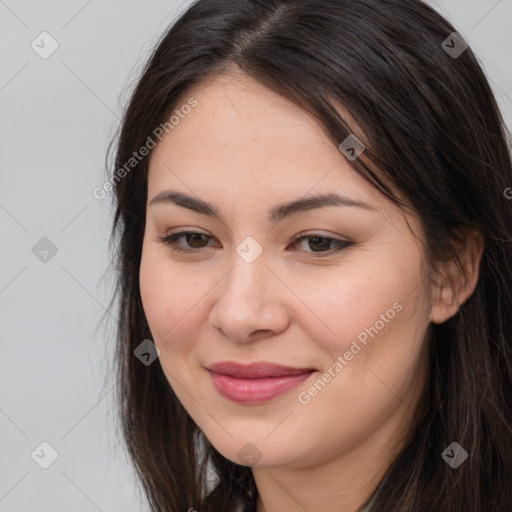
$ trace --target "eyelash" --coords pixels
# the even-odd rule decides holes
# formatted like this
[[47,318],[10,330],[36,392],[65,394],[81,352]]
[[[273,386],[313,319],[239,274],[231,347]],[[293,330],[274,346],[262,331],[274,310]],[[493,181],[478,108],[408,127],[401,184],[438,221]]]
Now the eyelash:
[[[325,257],[330,256],[348,247],[354,243],[337,239],[313,233],[314,234],[302,235],[300,234],[292,243],[299,243],[304,240],[314,238],[319,238],[333,242],[337,247],[328,251],[315,252],[309,251],[302,251],[305,252],[310,252],[315,257]],[[176,251],[182,253],[195,253],[207,247],[196,249],[184,249],[181,247],[173,246],[176,241],[186,235],[195,234],[203,235],[211,239],[211,237],[201,232],[193,231],[184,231],[176,233],[163,237],[156,237],[163,243],[171,247],[173,251]]]

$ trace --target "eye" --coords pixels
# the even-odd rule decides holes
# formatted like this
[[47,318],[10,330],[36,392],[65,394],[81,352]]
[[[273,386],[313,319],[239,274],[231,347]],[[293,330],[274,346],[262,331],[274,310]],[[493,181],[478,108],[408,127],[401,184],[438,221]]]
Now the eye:
[[[307,247],[311,248],[313,253],[314,257],[320,257],[329,256],[342,250],[352,245],[352,242],[325,236],[319,233],[314,233],[300,236],[294,240],[294,244],[300,243],[304,241],[308,240]],[[304,252],[310,252],[309,250]]]
[[[213,238],[201,232],[193,231],[184,231],[157,238],[163,243],[171,247],[173,251],[185,253],[197,253],[201,249],[207,248],[207,241]],[[297,237],[293,242],[292,245],[301,243],[308,240],[308,246],[312,251],[305,250],[301,252],[310,252],[315,257],[322,257],[331,255],[344,249],[353,244],[352,242],[325,236],[319,233],[313,233]],[[177,241],[184,238],[187,244],[187,248],[177,245]]]
[[[202,232],[190,231],[184,231],[176,233],[162,237],[158,237],[161,242],[167,245],[171,246],[173,251],[188,253],[195,252],[194,249],[200,249],[206,247],[202,244],[212,237],[210,237]],[[187,249],[176,245],[176,241],[184,237],[192,250]]]

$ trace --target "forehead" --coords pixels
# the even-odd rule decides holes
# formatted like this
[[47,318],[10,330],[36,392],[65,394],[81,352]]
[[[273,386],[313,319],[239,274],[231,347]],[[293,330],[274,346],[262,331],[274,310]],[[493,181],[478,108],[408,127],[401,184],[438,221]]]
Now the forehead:
[[327,148],[332,145],[327,138],[319,121],[289,100],[244,74],[238,73],[232,75],[222,75],[198,85],[185,94],[177,107],[193,96],[199,104],[172,130],[176,144],[187,143],[187,148],[198,154],[204,153],[200,149],[206,145],[210,150],[220,153],[226,150],[237,151],[230,158],[243,157],[250,151],[258,152],[258,157],[263,159],[267,156],[289,158],[291,149],[296,153],[302,144],[307,143],[316,151]]
[[[238,223],[254,223],[256,218],[265,217],[276,206],[314,195],[340,194],[352,200],[369,204],[377,211],[382,221],[400,231],[405,226],[419,233],[422,228],[415,214],[404,212],[374,188],[353,168],[317,118],[291,101],[245,75],[222,75],[189,89],[174,107],[173,113],[181,113],[178,123],[164,135],[151,155],[148,180],[148,202],[165,191],[176,191],[218,206],[224,217]],[[352,117],[340,106],[339,113],[358,131]],[[360,209],[343,209],[349,215],[359,215]],[[181,109],[193,99],[198,103],[191,109]]]
[[287,183],[300,184],[298,192],[305,193],[304,186],[311,187],[328,173],[331,181],[336,174],[343,175],[346,186],[350,186],[350,181],[363,181],[346,162],[318,119],[308,112],[245,74],[239,73],[232,75],[221,75],[199,84],[185,93],[175,107],[174,112],[193,98],[198,104],[186,114],[181,115],[178,123],[164,136],[151,157],[149,184],[171,178],[169,168],[173,169],[177,174],[184,173],[195,181],[201,181],[207,173],[213,187],[215,182],[227,181],[233,184],[240,180],[282,186]]

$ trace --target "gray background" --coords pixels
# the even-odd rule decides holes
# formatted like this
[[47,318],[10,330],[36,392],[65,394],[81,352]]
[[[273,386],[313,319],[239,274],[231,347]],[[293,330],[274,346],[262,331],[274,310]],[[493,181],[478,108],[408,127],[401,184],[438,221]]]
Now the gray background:
[[[116,431],[113,414],[112,376],[109,372],[113,322],[109,316],[100,323],[111,297],[114,270],[109,260],[108,241],[111,218],[110,197],[98,201],[91,192],[104,182],[104,156],[138,70],[163,30],[190,2],[156,0],[140,1],[59,0],[38,2],[0,1],[0,225],[2,236],[0,275],[0,321],[2,339],[0,361],[0,512],[47,512],[134,511],[149,510],[146,501],[140,493]],[[509,127],[512,123],[512,0],[441,0],[429,2],[450,20],[477,53],[489,77]],[[40,45],[39,51],[49,51],[51,40],[38,37],[45,30],[60,46],[45,60],[31,48],[32,41]],[[37,465],[51,462],[51,451],[40,443],[46,440],[59,455],[47,470]],[[56,254],[35,251],[49,250],[42,238],[46,236],[57,249]]]

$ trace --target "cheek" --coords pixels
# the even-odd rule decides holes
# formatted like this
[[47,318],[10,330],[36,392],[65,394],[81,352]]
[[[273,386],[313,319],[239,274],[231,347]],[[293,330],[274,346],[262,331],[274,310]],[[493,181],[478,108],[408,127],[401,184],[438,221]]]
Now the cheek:
[[[173,340],[179,339],[186,341],[187,337],[183,335],[183,331],[192,322],[200,310],[200,299],[206,294],[205,283],[195,276],[191,276],[189,272],[183,272],[164,258],[149,250],[143,251],[139,275],[141,300],[148,323],[157,345],[165,345],[166,350],[174,345]],[[179,347],[183,347],[183,344],[175,344]]]
[[[403,330],[418,321],[422,324],[425,314],[421,307],[425,301],[424,289],[421,285],[419,270],[414,264],[404,265],[397,269],[395,264],[388,263],[381,258],[378,262],[372,263],[367,261],[365,265],[344,274],[337,282],[325,277],[324,287],[319,287],[319,281],[313,286],[309,286],[307,282],[302,281],[303,289],[297,289],[297,295],[311,298],[307,306],[316,314],[314,322],[319,330],[317,335],[311,335],[334,358],[350,350],[355,340],[363,348],[368,347],[376,341],[385,338],[389,339],[388,344],[398,346],[400,340],[411,335],[414,329]],[[310,314],[303,315],[304,329],[311,333]]]
[[[338,300],[339,307],[335,307],[329,317],[331,326],[338,335],[313,338],[330,354],[325,361],[324,372],[316,383],[298,389],[297,400],[305,422],[297,421],[295,434],[306,440],[320,432],[337,439],[332,442],[338,446],[347,446],[358,441],[393,415],[396,410],[404,411],[403,403],[408,402],[408,396],[421,381],[422,349],[429,316],[423,306],[424,296],[416,278],[407,279],[405,274],[393,285],[377,290],[373,285],[379,282],[383,285],[396,277],[388,274],[378,279],[376,275],[366,281],[358,280],[343,288],[344,296],[333,296],[331,300]],[[328,302],[320,304],[320,312],[327,311]]]
[[[143,248],[139,276],[141,301],[154,343],[160,350],[159,360],[163,372],[179,401],[189,410],[193,410],[195,400],[191,400],[191,396],[200,396],[199,382],[195,373],[190,369],[196,366],[195,355],[200,339],[199,332],[200,316],[205,314],[201,307],[206,302],[201,300],[207,293],[212,284],[189,271],[184,271],[156,250]],[[200,417],[200,412],[196,412],[193,416]]]

